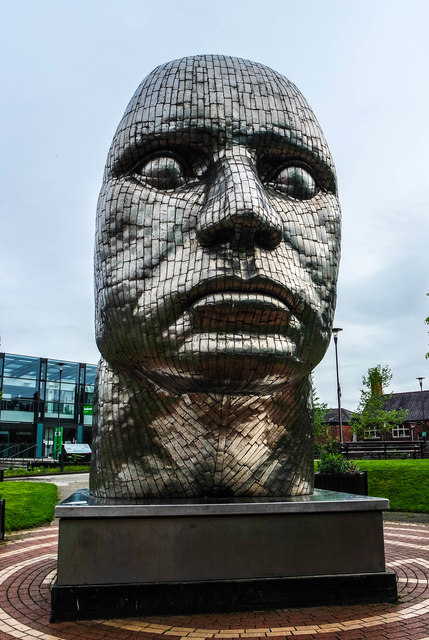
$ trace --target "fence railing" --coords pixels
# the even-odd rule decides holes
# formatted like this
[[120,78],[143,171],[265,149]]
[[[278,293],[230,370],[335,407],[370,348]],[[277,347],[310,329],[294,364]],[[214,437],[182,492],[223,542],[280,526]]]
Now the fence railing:
[[36,458],[36,444],[29,445],[26,443],[15,443],[0,450],[0,467],[7,468],[26,467],[30,461],[34,464],[35,461],[52,460],[48,457]]
[[24,443],[14,443],[0,450],[0,458],[22,458],[29,457],[27,458],[35,457],[36,453],[36,445],[34,444],[28,445],[28,442]]

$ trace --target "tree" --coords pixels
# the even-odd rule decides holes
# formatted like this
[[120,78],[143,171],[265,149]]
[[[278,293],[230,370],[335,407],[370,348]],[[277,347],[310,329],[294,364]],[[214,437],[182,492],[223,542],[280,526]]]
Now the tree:
[[368,369],[367,376],[363,376],[363,381],[364,389],[361,390],[361,395],[357,412],[353,414],[351,422],[353,428],[353,432],[361,439],[365,437],[365,431],[375,429],[380,436],[391,431],[393,427],[401,425],[404,421],[409,411],[403,409],[387,411],[385,407],[392,394],[383,394],[383,388],[387,388],[392,378],[392,373],[388,366],[382,367],[379,365]]
[[312,393],[313,407],[313,413],[314,435],[316,441],[326,439],[329,435],[329,428],[325,421],[325,416],[328,410],[328,407],[326,403],[322,403],[317,395],[317,392],[315,388],[314,383],[313,376],[311,376]]

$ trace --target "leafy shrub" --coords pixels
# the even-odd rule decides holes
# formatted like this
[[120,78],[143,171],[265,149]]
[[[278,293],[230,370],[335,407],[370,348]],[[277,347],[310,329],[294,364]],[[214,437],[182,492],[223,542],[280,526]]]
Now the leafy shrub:
[[322,452],[320,460],[317,465],[317,470],[319,473],[332,474],[336,474],[355,473],[359,472],[359,469],[353,461],[344,459],[343,455],[341,453],[327,452],[326,450]]
[[88,455],[86,454],[72,454],[67,456],[67,464],[77,465],[81,465],[88,464]]
[[[48,468],[46,467],[30,467],[28,468],[20,468],[6,469],[4,473],[4,477],[20,477],[40,475],[57,475],[61,473],[60,467],[58,466]],[[64,467],[64,472],[70,473],[89,472],[89,465],[70,465],[66,464]]]
[[330,438],[325,442],[324,447],[324,452],[328,454],[341,454],[341,445],[338,441],[331,438]]

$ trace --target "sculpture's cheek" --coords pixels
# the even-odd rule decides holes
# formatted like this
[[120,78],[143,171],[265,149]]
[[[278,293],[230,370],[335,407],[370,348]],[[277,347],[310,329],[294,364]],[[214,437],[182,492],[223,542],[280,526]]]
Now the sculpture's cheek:
[[98,208],[95,263],[97,340],[104,357],[121,353],[130,355],[137,350],[151,355],[161,326],[168,326],[164,311],[169,306],[171,294],[184,290],[187,281],[194,281],[195,252],[197,248],[195,238],[195,229],[197,217],[200,210],[201,190],[171,193],[143,187],[127,179],[113,180],[104,183],[100,196]]
[[153,270],[164,260],[186,243],[186,237],[195,227],[201,204],[201,188],[188,191],[163,192],[141,186],[129,180],[120,180],[107,185],[99,200],[98,227],[96,249],[101,261],[112,261],[121,268],[126,261],[130,263],[130,276],[139,279],[149,279]]

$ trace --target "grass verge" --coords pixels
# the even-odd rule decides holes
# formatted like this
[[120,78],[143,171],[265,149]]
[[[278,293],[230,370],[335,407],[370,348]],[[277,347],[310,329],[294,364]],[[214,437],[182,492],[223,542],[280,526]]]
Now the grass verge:
[[368,472],[368,492],[370,496],[389,498],[391,510],[422,513],[429,513],[429,459],[408,460],[355,460],[359,470]]
[[368,471],[368,487],[369,495],[389,498],[391,510],[429,513],[429,459],[417,460],[409,460],[366,460],[356,461],[361,471]]
[[50,483],[16,481],[14,482],[4,482],[0,484],[0,498],[6,499],[5,520],[5,528],[6,532],[35,527],[51,522],[54,516],[54,510],[57,500],[57,486]]

